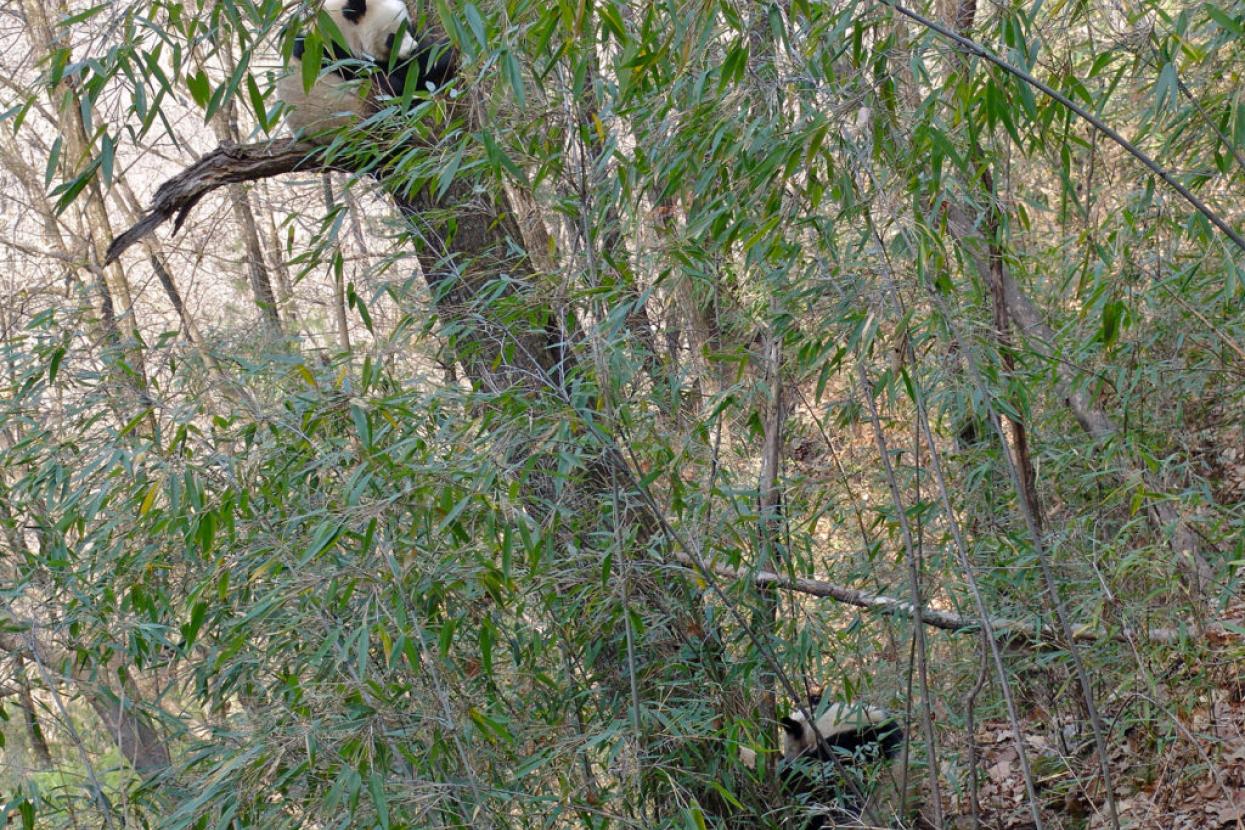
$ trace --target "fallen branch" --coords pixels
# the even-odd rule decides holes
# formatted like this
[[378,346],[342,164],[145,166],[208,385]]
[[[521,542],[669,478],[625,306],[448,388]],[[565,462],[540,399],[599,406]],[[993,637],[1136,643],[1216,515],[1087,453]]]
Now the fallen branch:
[[[823,598],[833,599],[846,604],[893,616],[913,618],[915,609],[910,601],[848,588],[820,579],[784,576],[768,571],[758,571],[721,565],[711,565],[711,573],[734,580],[748,580],[759,587],[774,587]],[[992,626],[1001,640],[1014,645],[1060,645],[1062,638],[1054,627],[1004,619],[991,619]],[[1177,642],[1193,633],[1193,627],[1186,631],[1176,628],[1152,628],[1144,632],[1130,630],[1114,633],[1105,632],[1093,625],[1084,625],[1073,628],[1074,641],[1096,642],[1105,640],[1123,642],[1137,636],[1152,642],[1168,644]],[[979,633],[981,622],[974,618],[924,607],[919,614],[925,624],[940,629],[960,633]],[[1241,640],[1241,634],[1221,623],[1214,623],[1201,627],[1201,631],[1208,639]],[[674,554],[674,558],[697,573],[707,577],[693,558],[685,554]]]
[[149,211],[140,221],[114,239],[107,250],[105,264],[113,262],[127,249],[150,234],[159,226],[173,217],[175,234],[197,203],[210,192],[224,186],[300,171],[309,171],[337,167],[320,152],[323,148],[307,143],[287,140],[244,145],[225,142],[158,188]]

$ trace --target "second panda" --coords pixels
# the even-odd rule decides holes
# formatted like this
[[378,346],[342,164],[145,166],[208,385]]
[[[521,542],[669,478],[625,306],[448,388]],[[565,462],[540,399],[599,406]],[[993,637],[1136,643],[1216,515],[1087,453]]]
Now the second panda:
[[[903,728],[891,714],[878,707],[831,703],[819,715],[820,695],[810,695],[808,710],[814,714],[814,729],[801,710],[779,720],[783,733],[783,750],[777,774],[785,794],[804,803],[809,809],[808,819],[803,830],[819,830],[859,819],[866,808],[872,789],[867,775],[861,774],[867,766],[893,759],[902,748],[905,738]],[[741,761],[749,768],[755,768],[756,754],[751,749],[741,748]]]
[[[859,819],[870,796],[869,777],[859,774],[862,766],[889,760],[897,755],[904,743],[904,730],[889,712],[876,707],[844,704],[836,702],[829,705],[814,721],[816,728],[811,728],[801,710],[779,720],[784,732],[783,760],[780,769],[780,779],[787,793],[804,797],[820,806],[805,826],[808,830],[833,826],[830,821]],[[815,714],[821,700],[815,695],[810,698],[809,710]],[[844,774],[852,777],[851,781],[844,780]]]
[[[324,38],[324,70],[308,90],[302,80],[302,60],[305,53],[305,38],[295,38],[290,64],[276,84],[278,97],[285,105],[287,125],[295,135],[321,144],[332,141],[334,133],[376,112],[375,94],[400,96],[410,82],[414,89],[438,88],[455,76],[454,56],[445,43],[425,44],[410,34],[411,22],[404,0],[325,0],[322,9],[341,33],[345,48],[331,38]],[[373,94],[368,95],[369,79]]]

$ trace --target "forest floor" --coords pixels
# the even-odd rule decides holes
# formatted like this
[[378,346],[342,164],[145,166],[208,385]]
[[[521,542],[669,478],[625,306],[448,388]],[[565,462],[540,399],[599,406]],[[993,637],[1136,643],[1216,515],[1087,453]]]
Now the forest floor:
[[[1113,781],[1120,827],[1129,830],[1245,830],[1245,648],[1239,635],[1245,634],[1245,603],[1238,603],[1224,619],[1222,636],[1204,638],[1201,653],[1194,659],[1177,659],[1162,680],[1166,699],[1139,692],[1121,694],[1103,714],[1106,729],[1111,730],[1110,772]],[[1026,730],[1026,753],[1033,771],[1044,827],[1095,830],[1113,827],[1106,807],[1092,732],[1086,727],[1061,739],[1048,737],[1049,730],[1034,719],[1033,731]],[[991,721],[977,730],[981,800],[977,808],[981,827],[1009,830],[1034,827],[1021,766],[1009,723]],[[956,803],[948,813],[948,826],[975,827],[972,805]],[[1190,708],[1176,694],[1181,689],[1201,688],[1200,703]],[[1152,714],[1149,728],[1138,714],[1143,711]],[[1128,724],[1122,741],[1119,737],[1120,724]]]

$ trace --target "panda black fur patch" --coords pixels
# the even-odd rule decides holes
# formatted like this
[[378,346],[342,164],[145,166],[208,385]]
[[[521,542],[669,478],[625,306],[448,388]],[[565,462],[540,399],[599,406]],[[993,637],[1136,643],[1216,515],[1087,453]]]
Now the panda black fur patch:
[[413,71],[415,75],[413,90],[425,90],[430,86],[435,89],[440,87],[453,78],[456,71],[454,53],[447,42],[436,42],[425,46],[421,45],[411,57],[398,63],[391,72],[385,73],[382,79],[382,91],[393,96],[402,96],[407,87],[408,79]]
[[367,10],[367,4],[366,0],[348,0],[342,9],[341,13],[344,18],[354,24],[358,24],[366,14]]

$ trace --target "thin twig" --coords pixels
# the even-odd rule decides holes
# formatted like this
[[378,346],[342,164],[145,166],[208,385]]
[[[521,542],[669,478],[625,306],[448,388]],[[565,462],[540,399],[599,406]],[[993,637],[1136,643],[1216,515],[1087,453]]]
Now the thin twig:
[[905,507],[896,477],[877,406],[874,388],[868,375],[862,358],[858,358],[856,365],[858,383],[866,402],[877,448],[891,496],[903,540],[914,624],[913,633],[919,683],[921,688],[922,726],[929,754],[928,765],[931,792],[930,802],[936,827],[943,827],[942,810],[938,771],[939,767],[928,678],[928,657],[922,620],[923,604],[920,588],[920,576],[912,534]]

